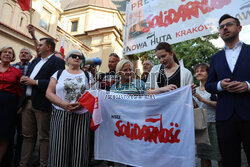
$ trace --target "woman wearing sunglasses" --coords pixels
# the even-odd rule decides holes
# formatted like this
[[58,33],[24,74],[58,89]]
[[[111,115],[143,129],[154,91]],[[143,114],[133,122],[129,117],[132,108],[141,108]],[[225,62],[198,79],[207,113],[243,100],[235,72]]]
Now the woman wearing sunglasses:
[[58,71],[52,76],[46,93],[46,97],[52,102],[53,106],[51,117],[50,128],[50,141],[48,167],[84,167],[88,166],[89,148],[89,136],[90,116],[86,109],[81,106],[77,101],[91,86],[92,83],[90,83],[85,74],[80,68],[81,64],[84,63],[85,58],[81,52],[77,50],[70,50],[66,55],[66,63],[69,67],[67,69],[62,71]]

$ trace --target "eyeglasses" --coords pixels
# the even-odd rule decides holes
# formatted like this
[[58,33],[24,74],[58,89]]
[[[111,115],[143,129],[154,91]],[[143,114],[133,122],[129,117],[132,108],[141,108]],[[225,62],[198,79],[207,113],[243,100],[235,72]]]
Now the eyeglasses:
[[232,26],[234,23],[232,22],[228,22],[219,26],[219,30],[224,29],[225,26],[228,27]]
[[77,57],[82,60],[85,58],[81,55],[73,54],[72,54],[68,57],[72,57],[74,59],[78,58]]

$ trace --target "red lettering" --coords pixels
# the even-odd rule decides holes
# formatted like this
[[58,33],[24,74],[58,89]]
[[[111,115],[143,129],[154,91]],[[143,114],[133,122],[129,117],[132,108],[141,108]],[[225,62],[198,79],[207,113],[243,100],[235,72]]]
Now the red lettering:
[[149,19],[154,15],[152,14],[151,14],[147,17],[146,22],[148,23],[148,27],[143,27],[142,30],[144,33],[149,32],[147,31],[151,31],[150,30],[153,26],[154,23]]
[[187,35],[192,33],[191,29],[188,29],[187,34]]
[[205,25],[201,25],[197,27],[193,27],[192,29],[190,28],[187,30],[182,30],[178,32],[176,32],[176,37],[180,37],[184,35],[187,35],[197,32],[205,30],[203,29],[207,29],[211,28],[211,25],[209,24]]
[[120,125],[120,123],[123,121],[120,120],[116,122],[116,127],[117,127],[119,131],[117,132],[116,130],[114,133],[115,135],[119,137],[119,136],[123,136],[124,135],[123,130],[123,129]]
[[177,32],[176,33],[176,37],[181,37],[180,32],[181,31]]
[[198,28],[199,31],[203,31],[204,29],[203,25],[200,25]]
[[194,34],[195,31],[196,32],[198,32],[197,27],[196,27],[192,29]]
[[[174,23],[178,23],[181,18],[182,18],[183,23],[184,21],[192,19],[192,16],[198,18],[199,18],[199,11],[200,11],[204,14],[208,13],[216,9],[220,9],[227,5],[231,3],[231,0],[211,0],[211,3],[209,7],[208,0],[201,0],[201,2],[197,1],[190,1],[186,4],[184,5],[180,5],[177,11],[173,9],[169,9],[168,11],[160,11],[158,15],[153,16],[153,14],[151,14],[147,17],[146,21],[148,25],[147,27],[143,27],[142,30],[144,33],[148,32],[152,28],[158,27],[162,27],[162,26],[166,27]],[[177,37],[180,34],[176,34]]]
[[215,9],[219,9],[223,8],[225,3],[224,0],[223,1],[221,0],[211,0],[211,6],[215,8]]
[[186,35],[185,32],[187,31],[183,30],[181,32],[181,36]]
[[[119,137],[124,136],[132,140],[143,140],[143,138],[145,142],[153,142],[156,144],[157,144],[159,140],[160,143],[179,143],[180,141],[180,139],[178,139],[178,135],[180,134],[181,130],[178,129],[174,131],[174,127],[173,127],[169,130],[165,128],[163,128],[162,121],[162,114],[161,117],[157,119],[150,118],[145,120],[147,122],[152,122],[154,123],[160,121],[160,130],[158,127],[150,126],[143,125],[141,129],[138,124],[132,124],[129,122],[126,123],[128,124],[122,124],[121,126],[122,121],[120,120],[116,122],[116,126],[118,131],[114,131],[115,136]],[[170,123],[171,127],[172,126],[178,127],[179,125],[176,123]]]

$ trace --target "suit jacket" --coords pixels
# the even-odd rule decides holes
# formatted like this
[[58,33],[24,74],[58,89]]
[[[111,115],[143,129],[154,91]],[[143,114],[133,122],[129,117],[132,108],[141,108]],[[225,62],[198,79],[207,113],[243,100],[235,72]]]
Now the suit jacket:
[[250,45],[243,44],[233,72],[232,73],[227,62],[224,49],[220,51],[211,57],[210,62],[210,69],[206,85],[205,86],[206,90],[211,93],[218,94],[218,99],[216,109],[216,120],[228,120],[235,110],[242,119],[250,121],[250,92],[240,93],[230,93],[226,91],[217,91],[217,83],[225,78],[229,78],[233,81],[242,81],[240,82],[248,81],[250,84]]
[[[65,62],[61,59],[57,57],[54,55],[53,54],[41,68],[35,77],[34,80],[38,80],[38,85],[32,86],[32,91],[31,95],[32,107],[36,109],[41,111],[50,112],[51,110],[51,104],[49,100],[45,97],[46,91],[51,77],[57,70],[61,69],[65,69]],[[35,58],[31,63],[29,66],[26,76],[30,76],[33,70],[36,65],[41,59],[42,58]],[[20,101],[20,105],[21,107],[24,103],[26,96],[26,86],[22,93],[22,96]]]

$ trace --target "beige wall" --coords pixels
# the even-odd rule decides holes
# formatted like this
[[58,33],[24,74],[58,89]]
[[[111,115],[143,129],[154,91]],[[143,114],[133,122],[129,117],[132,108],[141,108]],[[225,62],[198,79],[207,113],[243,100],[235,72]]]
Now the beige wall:
[[[98,57],[102,59],[102,65],[100,69],[103,72],[108,72],[108,58],[111,52],[112,53],[117,53],[121,58],[122,56],[122,45],[121,36],[114,27],[108,27],[110,28],[105,28],[94,31],[90,31],[87,36],[91,38],[90,47],[92,50],[90,53],[90,57]],[[81,38],[80,36],[79,38],[80,40],[84,40],[85,37]]]
[[[3,29],[1,29],[2,27],[0,26],[0,39],[1,37],[0,44],[0,48],[4,47],[5,46],[9,46],[13,47],[14,50],[18,60],[19,51],[24,47],[28,48],[32,48],[31,49],[33,53],[33,58],[36,54],[35,55],[35,51],[32,46],[32,41],[30,40],[29,42],[25,42],[19,38],[14,37],[8,33],[1,31]],[[17,59],[16,62],[18,61]]]
[[[117,53],[122,58],[122,35],[121,33],[123,29],[124,23],[124,19],[117,10],[103,8],[90,6],[86,6],[88,7],[84,7],[63,12],[60,20],[63,25],[64,29],[65,29],[70,33],[74,35],[81,41],[93,50],[89,53],[89,57],[93,58],[98,57],[102,59],[102,65],[100,69],[103,73],[108,71],[108,58],[109,54],[113,52]],[[78,31],[74,33],[70,32],[71,30],[71,24],[72,20],[78,20]]]
[[63,29],[70,33],[71,33],[72,20],[73,21],[78,20],[78,28],[76,33],[72,33],[73,35],[77,34],[81,34],[84,33],[85,29],[86,17],[86,11],[81,11],[83,10],[79,11],[78,11],[70,13],[66,15],[62,15],[60,20],[62,24]]
[[30,19],[29,12],[25,11],[26,12],[21,11],[21,10],[17,3],[12,0],[1,0],[0,3],[0,21],[8,26],[21,32],[26,35],[28,34],[28,32],[26,28],[26,25],[29,24]]
[[[82,51],[86,57],[93,58],[98,57],[102,59],[101,71],[106,72],[108,71],[108,57],[110,53],[115,52],[122,58],[122,32],[124,24],[124,20],[118,10],[90,6],[63,12],[59,4],[54,3],[52,0],[33,0],[32,24],[36,27],[36,38],[51,37],[56,41],[56,50],[59,51],[64,36],[66,37],[65,44],[65,53],[71,49],[78,49]],[[16,0],[0,0],[0,47],[7,45],[13,46],[17,54],[23,46],[30,48],[35,53],[32,39],[26,28],[30,21],[30,13],[27,11],[22,11],[19,6]],[[40,25],[41,14],[44,10],[48,11],[50,15],[49,31],[43,29]],[[78,27],[77,32],[71,32],[72,21],[78,20]]]
[[118,29],[123,30],[124,24],[124,20],[118,11],[118,10],[105,9],[101,8],[88,6],[89,7],[84,7],[79,9],[75,9],[63,12],[60,20],[62,24],[64,29],[70,33],[71,29],[71,25],[72,20],[79,20],[78,24],[78,29],[77,33],[72,33],[75,35],[79,34],[83,34],[87,31],[93,30],[105,27],[116,26]]
[[57,36],[58,41],[56,47],[56,51],[60,51],[60,48],[64,37],[65,35],[65,53],[72,49],[77,49],[81,51],[86,57],[90,57],[89,54],[89,53],[91,50],[85,47],[82,47],[80,41],[79,43],[79,39],[75,38],[64,32],[63,31],[62,29],[58,27]]
[[[91,49],[87,47],[80,41],[71,35],[63,31],[58,25],[59,18],[62,12],[60,8],[60,4],[57,4],[52,1],[48,0],[32,0],[32,10],[33,8],[32,17],[32,25],[36,27],[36,36],[38,39],[44,37],[49,37],[54,39],[56,43],[56,50],[59,51],[61,46],[63,36],[66,35],[65,48],[65,53],[71,49],[78,49],[82,51],[87,57]],[[30,15],[29,11],[22,11],[19,6],[16,0],[0,0],[0,47],[8,45],[14,48],[17,54],[21,48],[26,47],[30,48],[35,56],[35,52],[33,42],[29,33],[28,34],[27,25],[30,24]],[[49,22],[49,32],[41,27],[40,26],[40,21],[41,13],[44,9],[48,11],[51,15]],[[15,60],[19,62],[19,59]]]

